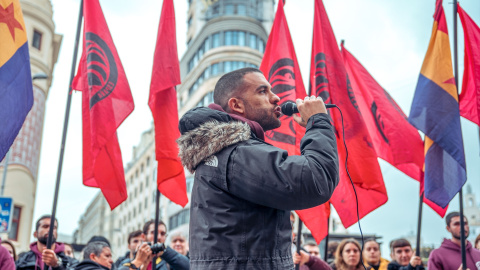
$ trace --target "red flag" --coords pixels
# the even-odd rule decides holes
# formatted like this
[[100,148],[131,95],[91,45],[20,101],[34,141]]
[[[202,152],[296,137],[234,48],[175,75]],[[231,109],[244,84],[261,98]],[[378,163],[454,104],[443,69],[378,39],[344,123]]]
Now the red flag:
[[[287,22],[283,8],[283,3],[279,1],[275,18],[267,43],[260,69],[272,86],[272,90],[276,95],[280,97],[280,105],[288,101],[294,101],[298,98],[304,99],[306,93],[301,75]],[[290,155],[300,155],[300,142],[306,130],[296,123],[291,116],[282,115],[280,119],[282,123],[281,127],[271,131],[266,132],[265,141],[283,149],[287,150]]]
[[[358,196],[358,206],[360,219],[386,202],[388,198],[376,154],[372,139],[369,134],[357,102],[357,98],[351,87],[336,40],[323,4],[321,0],[315,0],[314,27],[311,66],[310,74],[313,94],[322,97],[326,103],[334,103],[342,110],[345,124],[345,139],[348,146],[348,168]],[[342,124],[340,113],[335,109],[330,111],[336,131],[340,165],[340,181],[331,199],[332,203],[340,217],[344,226],[348,227],[357,222],[357,205],[353,189],[345,169],[345,162],[346,152],[343,143]]]
[[464,10],[463,10],[458,3],[458,13],[463,26],[464,34],[465,53],[464,60],[464,73],[462,87],[462,91],[459,97],[460,115],[479,125],[480,125],[480,29]]
[[135,108],[127,79],[109,31],[98,0],[86,0],[83,7],[84,19],[84,31],[83,50],[77,73],[72,84],[72,88],[82,91],[83,137],[83,182],[85,186],[99,187],[112,210],[127,198],[125,179],[121,154],[116,131],[118,127]]
[[160,192],[172,201],[184,207],[188,201],[186,189],[186,183],[183,166],[178,156],[179,150],[176,141],[180,135],[178,128],[178,117],[177,102],[175,86],[181,83],[180,78],[179,64],[176,43],[175,18],[173,0],[164,0],[161,15],[158,32],[151,80],[149,101],[148,103],[153,115],[155,128],[155,140],[156,160],[158,161],[157,172],[157,184]]
[[[412,178],[418,181],[423,181],[424,145],[419,133],[416,128],[409,123],[407,117],[393,99],[374,79],[355,57],[342,46],[342,54],[344,62],[357,103],[370,135],[377,156],[388,162]],[[443,217],[447,210],[424,198],[424,201],[435,211]]]
[[[273,92],[280,97],[280,105],[287,101],[294,101],[298,98],[304,99],[306,93],[297,60],[293,44],[284,12],[283,7],[283,3],[279,1],[274,23],[267,42],[266,48],[260,69],[272,86]],[[305,129],[296,123],[293,118],[284,115],[280,119],[282,122],[282,126],[275,130],[266,132],[266,141],[276,146],[288,151],[290,155],[300,155],[300,142],[305,133]],[[319,242],[327,235],[327,222],[329,214],[329,203],[323,205],[305,210],[296,211],[300,218],[311,232],[315,239]]]

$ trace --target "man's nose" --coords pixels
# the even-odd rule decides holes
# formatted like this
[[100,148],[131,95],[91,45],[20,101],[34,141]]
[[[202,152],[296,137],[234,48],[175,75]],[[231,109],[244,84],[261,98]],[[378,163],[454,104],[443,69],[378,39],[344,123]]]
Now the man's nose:
[[273,103],[277,103],[281,100],[280,99],[276,94],[272,92],[272,96],[271,101]]

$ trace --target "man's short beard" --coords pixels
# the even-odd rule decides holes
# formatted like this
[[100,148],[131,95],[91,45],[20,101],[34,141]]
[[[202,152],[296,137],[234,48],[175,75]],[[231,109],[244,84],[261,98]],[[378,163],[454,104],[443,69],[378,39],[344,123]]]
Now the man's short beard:
[[[46,234],[45,236],[37,238],[38,241],[44,245],[47,245],[48,236]],[[52,244],[56,242],[56,240],[53,236],[52,240]]]
[[[456,234],[452,234],[452,237],[458,240],[461,240],[461,234],[455,235]],[[467,239],[469,235],[469,233],[468,231],[465,237],[465,239]]]

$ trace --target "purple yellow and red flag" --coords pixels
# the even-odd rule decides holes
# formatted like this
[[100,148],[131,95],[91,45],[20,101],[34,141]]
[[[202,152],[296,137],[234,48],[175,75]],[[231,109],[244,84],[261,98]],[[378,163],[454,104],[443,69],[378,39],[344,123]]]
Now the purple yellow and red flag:
[[176,32],[174,6],[172,0],[164,0],[163,3],[156,44],[150,89],[150,94],[148,103],[154,119],[155,133],[155,152],[158,163],[157,168],[157,185],[160,192],[172,201],[184,207],[188,202],[186,187],[186,181],[183,166],[178,155],[179,149],[176,140],[180,135],[178,128],[178,121],[177,100],[175,86],[181,83],[180,76],[180,72],[176,41]]
[[464,63],[464,71],[462,89],[459,99],[460,109],[460,115],[480,126],[480,29],[476,23],[471,18],[459,5],[457,11],[463,26],[465,50]]
[[0,160],[2,160],[10,148],[18,134],[27,116],[33,105],[33,92],[29,52],[29,48],[26,29],[19,0],[0,0],[0,128]]
[[72,84],[73,89],[82,91],[83,144],[83,183],[87,186],[100,188],[109,205],[112,210],[127,198],[125,178],[121,153],[116,130],[125,119],[134,110],[134,104],[129,85],[98,0],[85,0],[83,5],[84,23],[84,29],[83,50],[77,73]]
[[425,197],[441,207],[446,207],[453,198],[460,190],[466,181],[466,167],[463,142],[461,130],[458,96],[453,73],[450,46],[447,25],[441,0],[437,0],[431,39],[420,73],[409,117],[409,122],[425,134],[425,163],[424,167],[425,175],[424,185]]

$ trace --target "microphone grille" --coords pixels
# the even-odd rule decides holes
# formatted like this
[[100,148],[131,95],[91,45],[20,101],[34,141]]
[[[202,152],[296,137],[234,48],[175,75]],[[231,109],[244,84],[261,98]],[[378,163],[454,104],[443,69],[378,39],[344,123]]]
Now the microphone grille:
[[281,105],[281,110],[284,115],[291,116],[295,113],[295,108],[296,104],[293,102],[291,101],[287,101]]

